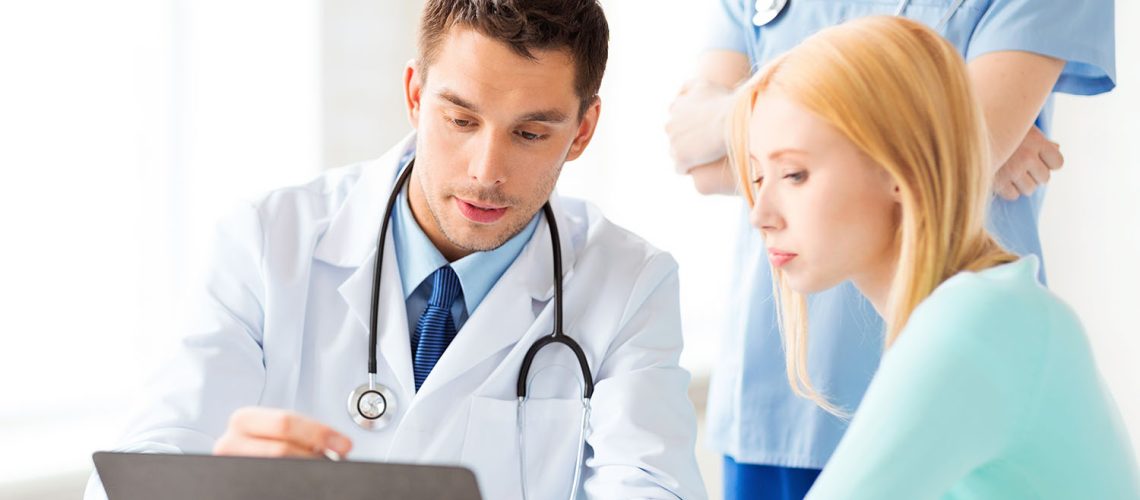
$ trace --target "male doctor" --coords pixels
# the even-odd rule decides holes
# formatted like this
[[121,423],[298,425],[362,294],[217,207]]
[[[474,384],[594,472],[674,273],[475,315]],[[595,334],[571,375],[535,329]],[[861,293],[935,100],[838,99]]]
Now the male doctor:
[[[566,334],[581,345],[595,381],[581,484],[572,485],[582,410],[578,364],[565,348],[547,348],[537,357],[526,416],[527,497],[566,498],[573,486],[596,498],[703,498],[705,494],[694,457],[695,415],[687,395],[688,373],[677,365],[681,347],[676,263],[670,256],[604,219],[590,204],[551,195],[564,162],[578,158],[591,140],[600,112],[598,92],[607,57],[608,26],[600,6],[594,0],[427,0],[421,20],[418,57],[403,72],[407,114],[416,133],[378,160],[334,170],[305,185],[274,191],[222,222],[215,264],[203,296],[205,304],[175,359],[153,383],[158,390],[134,420],[120,450],[233,455],[315,457],[329,450],[356,460],[461,464],[475,470],[485,499],[522,497],[516,422],[516,381],[526,350],[553,329],[552,244],[542,207],[549,199],[561,237]],[[376,382],[390,390],[391,420],[380,429],[361,429],[346,411],[346,396],[368,379],[369,314],[378,314]],[[377,311],[370,304],[377,241],[387,201],[399,171],[414,157],[414,169],[392,212]],[[104,495],[97,477],[92,478],[87,497]]]

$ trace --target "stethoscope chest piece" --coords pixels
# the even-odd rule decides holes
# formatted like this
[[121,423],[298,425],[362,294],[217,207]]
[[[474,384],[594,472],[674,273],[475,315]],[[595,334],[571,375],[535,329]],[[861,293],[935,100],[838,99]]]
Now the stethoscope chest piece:
[[349,396],[347,403],[348,414],[357,425],[367,430],[378,430],[387,426],[392,420],[397,409],[395,396],[390,389],[378,384],[365,383],[356,388]]
[[755,26],[763,26],[768,24],[781,14],[788,4],[788,0],[756,0],[755,5],[755,13],[752,21]]

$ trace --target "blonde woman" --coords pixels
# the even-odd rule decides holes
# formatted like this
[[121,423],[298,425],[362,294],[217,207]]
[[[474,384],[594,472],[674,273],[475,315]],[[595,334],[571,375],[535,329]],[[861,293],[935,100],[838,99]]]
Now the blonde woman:
[[1081,325],[1071,310],[1038,282],[1038,257],[1019,258],[1003,249],[983,227],[992,178],[987,172],[989,153],[982,114],[972,95],[963,59],[951,44],[922,24],[895,17],[868,17],[824,30],[764,67],[740,89],[731,122],[730,155],[751,208],[751,222],[763,235],[776,284],[788,374],[795,392],[838,414],[851,410],[831,405],[824,388],[814,387],[809,376],[806,295],[850,280],[886,320],[886,353],[851,425],[808,497],[817,499],[1022,498],[1140,499],[1135,458],[1114,402],[1101,381]]
[[[1115,83],[1114,0],[715,0],[695,3],[710,15],[696,73],[670,105],[666,129],[676,168],[687,175],[700,193],[737,195],[735,175],[726,165],[724,131],[733,92],[757,70],[820,30],[855,18],[893,13],[931,26],[956,47],[966,60],[975,94],[983,109],[992,144],[990,170],[996,195],[991,203],[986,225],[1005,248],[1018,255],[1043,255],[1037,221],[1046,199],[1046,184],[1065,163],[1061,147],[1050,140],[1053,94],[1095,95],[1113,90]],[[734,273],[729,285],[728,320],[716,328],[722,348],[709,384],[706,445],[724,455],[725,500],[801,500],[843,436],[849,423],[796,396],[788,387],[772,293],[773,278],[766,262],[754,262],[754,255],[766,253],[758,233],[748,224],[746,204],[742,203],[730,231],[736,243],[725,266]],[[882,350],[883,322],[856,288],[846,283],[811,296],[812,376],[835,404],[857,408],[876,370]]]

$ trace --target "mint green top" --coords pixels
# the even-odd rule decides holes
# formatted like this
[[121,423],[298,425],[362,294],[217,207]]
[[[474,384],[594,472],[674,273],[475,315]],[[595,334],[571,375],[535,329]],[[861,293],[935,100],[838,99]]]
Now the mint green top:
[[914,312],[895,344],[888,350],[848,430],[807,497],[812,500],[903,499],[1140,499],[1140,478],[1129,437],[1116,406],[1099,375],[1088,341],[1073,310],[1037,282],[1038,259],[1032,256],[976,273],[962,272],[940,285]]

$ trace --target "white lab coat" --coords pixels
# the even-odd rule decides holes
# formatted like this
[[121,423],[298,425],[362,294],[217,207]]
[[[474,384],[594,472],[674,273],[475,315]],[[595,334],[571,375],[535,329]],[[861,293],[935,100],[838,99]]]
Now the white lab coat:
[[[391,235],[387,244],[380,299],[378,381],[395,392],[395,420],[381,431],[364,431],[351,422],[345,408],[349,392],[367,380],[368,319],[377,234],[404,144],[378,160],[331,171],[306,185],[275,191],[224,220],[200,311],[173,362],[165,366],[119,449],[208,454],[234,409],[251,405],[292,409],[330,425],[353,440],[352,460],[461,464],[475,470],[484,499],[520,498],[516,422],[516,379],[524,353],[536,339],[553,331],[553,291],[551,242],[546,220],[458,333],[417,394],[414,390],[408,323]],[[606,220],[588,203],[555,196],[551,202],[561,234],[566,318],[563,330],[582,345],[596,382],[582,488],[592,498],[705,498],[694,456],[696,416],[686,393],[690,375],[677,365],[681,347],[677,266],[672,257]],[[531,373],[539,372],[527,408],[528,497],[536,499],[565,498],[571,484],[581,410],[577,364],[564,348],[547,347],[536,360]],[[90,499],[104,496],[96,476],[87,488]]]

